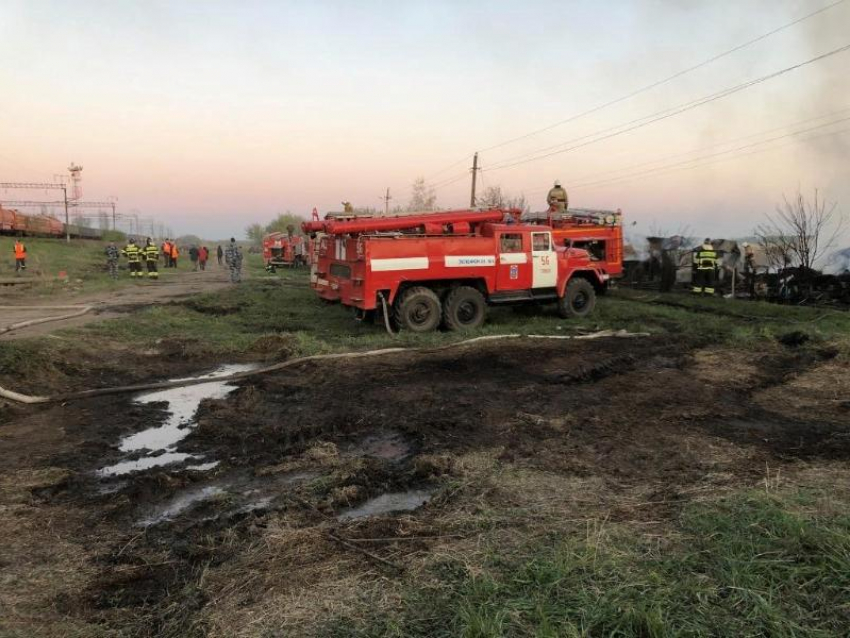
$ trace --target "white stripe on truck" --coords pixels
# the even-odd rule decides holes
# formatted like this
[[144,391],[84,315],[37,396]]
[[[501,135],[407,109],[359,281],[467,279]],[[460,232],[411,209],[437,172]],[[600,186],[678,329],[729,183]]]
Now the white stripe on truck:
[[509,265],[526,264],[528,260],[526,253],[500,253],[500,263]]
[[408,270],[427,269],[429,265],[428,257],[411,257],[407,258],[396,258],[370,259],[370,267],[373,272],[383,271]]
[[491,266],[495,266],[495,256],[491,255],[474,255],[470,256],[445,256],[445,267],[468,267]]

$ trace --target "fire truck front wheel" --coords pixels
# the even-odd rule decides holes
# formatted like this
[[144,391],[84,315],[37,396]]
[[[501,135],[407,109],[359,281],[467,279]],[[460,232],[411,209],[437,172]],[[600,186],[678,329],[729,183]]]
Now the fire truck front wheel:
[[596,302],[596,294],[592,284],[584,278],[577,277],[571,280],[567,285],[564,296],[558,299],[558,306],[559,314],[564,318],[580,318],[589,315],[594,309]]
[[438,327],[441,320],[441,304],[439,298],[434,291],[426,287],[417,286],[409,289],[402,294],[396,305],[396,320],[401,327],[412,332],[422,333],[432,331]]
[[467,286],[461,286],[452,290],[446,297],[443,312],[443,320],[447,329],[455,331],[475,329],[483,325],[486,315],[486,302],[484,297],[477,289]]

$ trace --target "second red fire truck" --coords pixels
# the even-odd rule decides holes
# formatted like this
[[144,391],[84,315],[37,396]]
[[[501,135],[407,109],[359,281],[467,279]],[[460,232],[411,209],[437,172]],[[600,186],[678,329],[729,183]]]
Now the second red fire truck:
[[484,321],[488,305],[545,302],[554,302],[563,317],[583,317],[594,309],[597,294],[605,289],[610,276],[604,264],[586,250],[554,237],[549,225],[518,223],[520,210],[494,209],[490,210],[462,210],[391,217],[304,222],[304,231],[316,237],[317,258],[311,274],[311,284],[321,299],[350,306],[363,318],[375,312],[411,332],[427,332],[442,326],[451,330],[478,328]]
[[281,267],[297,267],[308,264],[309,258],[309,243],[305,237],[283,232],[273,232],[263,237],[262,243],[264,260],[266,264],[266,269],[272,272]]

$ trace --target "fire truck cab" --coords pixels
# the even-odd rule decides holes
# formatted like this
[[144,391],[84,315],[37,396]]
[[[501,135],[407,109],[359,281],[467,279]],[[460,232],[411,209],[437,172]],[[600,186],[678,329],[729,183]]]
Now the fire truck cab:
[[558,246],[581,248],[585,249],[593,260],[601,266],[610,277],[617,278],[623,274],[623,247],[622,214],[621,210],[569,209],[563,212],[549,211],[541,213],[530,213],[523,216],[523,221],[546,225],[552,228],[554,242]]
[[584,249],[556,245],[551,227],[530,224],[504,223],[508,215],[515,219],[520,212],[496,209],[487,211],[464,210],[358,221],[325,223],[318,244],[316,268],[311,282],[320,298],[352,307],[364,318],[377,310],[388,320],[390,315],[400,327],[416,332],[431,331],[441,325],[452,330],[477,328],[484,322],[488,305],[547,301],[557,303],[561,315],[566,317],[585,316],[594,309],[596,294],[606,286],[609,275]]

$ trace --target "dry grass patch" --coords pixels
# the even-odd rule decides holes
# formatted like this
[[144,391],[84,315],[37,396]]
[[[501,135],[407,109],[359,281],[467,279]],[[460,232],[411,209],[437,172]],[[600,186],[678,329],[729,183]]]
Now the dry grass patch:
[[805,421],[814,418],[842,423],[850,420],[850,361],[843,359],[836,359],[802,373],[784,384],[759,391],[753,395],[753,401],[763,408]]

